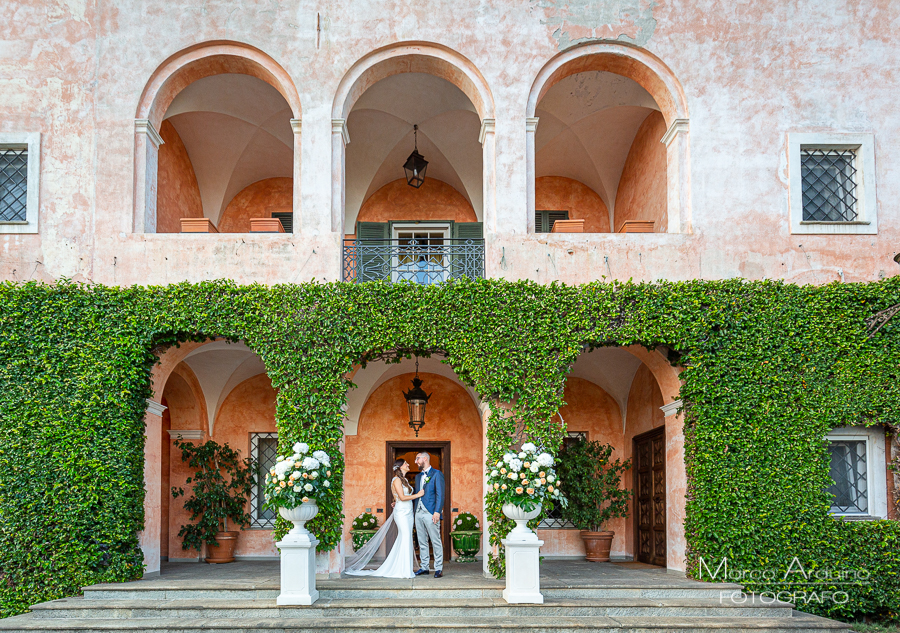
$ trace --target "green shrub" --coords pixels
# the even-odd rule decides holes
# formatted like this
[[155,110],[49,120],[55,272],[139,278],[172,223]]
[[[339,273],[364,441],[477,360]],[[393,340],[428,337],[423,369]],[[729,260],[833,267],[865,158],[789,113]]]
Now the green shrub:
[[461,512],[452,520],[451,530],[456,531],[480,531],[481,529],[478,519],[472,514],[467,512]]

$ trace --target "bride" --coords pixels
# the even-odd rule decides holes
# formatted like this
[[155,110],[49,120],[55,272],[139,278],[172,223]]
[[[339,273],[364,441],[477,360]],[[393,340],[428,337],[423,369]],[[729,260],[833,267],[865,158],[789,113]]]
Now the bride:
[[[349,575],[366,575],[397,578],[414,578],[414,549],[412,537],[413,523],[413,500],[424,496],[424,490],[415,494],[406,477],[410,467],[404,459],[397,459],[393,466],[393,477],[391,487],[395,503],[393,512],[378,531],[353,557],[347,560],[345,572]],[[392,524],[397,524],[398,536],[383,564],[375,570],[364,570],[365,565],[370,561],[386,537]]]

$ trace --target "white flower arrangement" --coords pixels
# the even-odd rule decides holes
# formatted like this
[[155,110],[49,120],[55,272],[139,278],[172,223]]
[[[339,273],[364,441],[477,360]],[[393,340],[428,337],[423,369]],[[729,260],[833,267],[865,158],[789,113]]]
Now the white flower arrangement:
[[[264,507],[273,509],[281,507],[292,508],[326,494],[332,495],[330,481],[324,480],[317,470],[326,460],[330,465],[330,458],[325,451],[316,451],[324,460],[315,457],[305,456],[311,448],[305,443],[298,442],[293,445],[294,454],[287,456],[278,456],[276,463],[265,476],[264,494],[266,502]],[[330,469],[327,476],[330,476]]]
[[536,445],[527,441],[516,453],[512,450],[506,452],[501,460],[497,462],[497,468],[490,470],[488,476],[489,495],[495,495],[504,503],[509,503],[530,510],[548,498],[564,506],[568,503],[559,489],[559,480],[553,468],[555,462],[553,456],[546,452],[540,452]]
[[322,465],[326,467],[330,466],[330,459],[328,455],[323,451],[314,451],[312,457],[319,461]]

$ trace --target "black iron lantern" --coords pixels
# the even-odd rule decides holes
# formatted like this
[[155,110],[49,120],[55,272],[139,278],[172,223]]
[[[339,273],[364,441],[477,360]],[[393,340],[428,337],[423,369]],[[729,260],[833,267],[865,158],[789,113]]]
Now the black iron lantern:
[[417,134],[418,126],[414,125],[415,148],[406,161],[404,167],[408,184],[413,187],[418,188],[424,183],[425,175],[428,163],[421,154],[418,153],[417,146]]
[[416,360],[416,371],[415,378],[412,380],[413,388],[403,394],[408,405],[410,419],[409,426],[414,430],[417,438],[419,430],[424,426],[425,411],[427,403],[432,394],[428,394],[421,388],[422,382],[418,375],[418,357]]

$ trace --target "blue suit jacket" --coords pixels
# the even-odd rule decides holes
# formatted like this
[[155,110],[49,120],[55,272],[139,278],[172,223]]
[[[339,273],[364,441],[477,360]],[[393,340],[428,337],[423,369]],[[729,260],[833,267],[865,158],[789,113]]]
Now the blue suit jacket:
[[[424,484],[424,496],[414,500],[414,512],[417,511],[418,503],[422,502],[426,510],[430,513],[439,512],[442,520],[442,511],[444,503],[444,479],[442,473],[435,468],[431,468],[429,473],[430,480]],[[416,492],[420,489],[423,473],[416,474]]]

